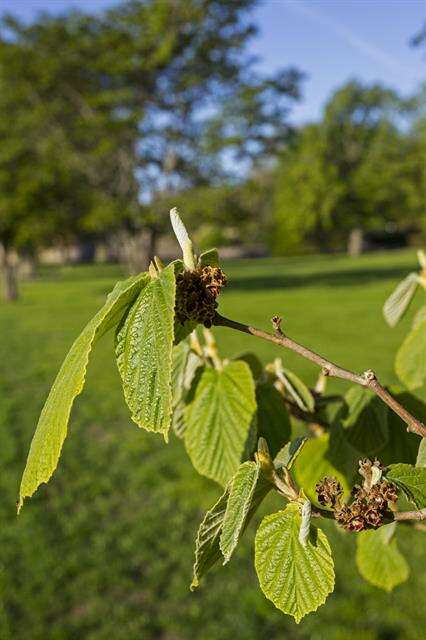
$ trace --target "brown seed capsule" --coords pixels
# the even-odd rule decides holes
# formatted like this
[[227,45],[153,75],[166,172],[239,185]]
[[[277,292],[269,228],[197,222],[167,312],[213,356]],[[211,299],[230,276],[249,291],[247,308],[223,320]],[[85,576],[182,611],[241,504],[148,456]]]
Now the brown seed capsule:
[[322,505],[327,506],[335,507],[339,503],[340,499],[343,494],[343,489],[341,485],[336,478],[330,476],[326,476],[321,482],[316,484],[316,491],[318,496],[318,500]]
[[216,299],[219,294],[222,287],[226,285],[227,277],[220,268],[216,267],[204,266],[191,271],[186,270],[178,274],[176,278],[176,293],[175,316],[178,323],[183,324],[187,321],[194,321],[207,327],[211,327],[214,321],[217,305]]

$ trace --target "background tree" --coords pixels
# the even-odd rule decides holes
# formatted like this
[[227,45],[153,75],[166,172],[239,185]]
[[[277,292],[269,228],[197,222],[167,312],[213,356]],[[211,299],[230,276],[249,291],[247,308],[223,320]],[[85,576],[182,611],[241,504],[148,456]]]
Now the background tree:
[[403,228],[411,224],[418,224],[421,217],[422,181],[424,177],[423,157],[425,146],[424,137],[418,134],[422,130],[418,107],[418,100],[404,101],[392,91],[378,85],[364,86],[357,82],[351,82],[336,92],[327,105],[321,123],[305,127],[300,133],[294,145],[283,154],[277,177],[275,212],[277,222],[276,251],[291,249],[299,250],[303,242],[315,249],[327,249],[343,246],[351,229],[382,229],[388,222]]
[[274,78],[258,78],[253,72],[244,46],[256,30],[245,17],[255,0],[207,0],[176,3],[171,0],[147,0],[122,3],[104,13],[91,16],[76,11],[57,18],[43,14],[29,26],[10,16],[3,17],[0,34],[0,110],[1,116],[0,195],[1,239],[7,257],[13,250],[21,251],[22,225],[31,225],[35,217],[42,232],[30,238],[34,248],[58,238],[66,242],[71,237],[91,239],[111,234],[123,228],[133,235],[148,234],[148,246],[152,252],[155,233],[161,229],[154,208],[147,214],[143,203],[160,201],[163,196],[180,189],[209,184],[230,172],[224,170],[223,153],[236,148],[240,158],[262,157],[284,141],[289,100],[297,98],[300,75],[296,70],[280,71]]

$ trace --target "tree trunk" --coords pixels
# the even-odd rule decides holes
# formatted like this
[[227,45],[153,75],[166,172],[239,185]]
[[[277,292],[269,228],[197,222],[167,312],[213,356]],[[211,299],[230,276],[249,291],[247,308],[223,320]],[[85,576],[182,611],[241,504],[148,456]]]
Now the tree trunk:
[[358,257],[363,251],[364,246],[363,229],[355,228],[350,231],[348,241],[347,252],[349,256],[354,257]]
[[148,269],[150,261],[154,258],[156,250],[157,234],[156,230],[153,228],[148,228],[130,238],[129,239],[127,247],[127,258],[129,265],[130,272],[133,274],[137,274]]
[[14,301],[18,299],[18,290],[17,267],[17,257],[15,253],[7,250],[0,242],[0,268],[2,283],[2,289],[3,297],[6,302]]

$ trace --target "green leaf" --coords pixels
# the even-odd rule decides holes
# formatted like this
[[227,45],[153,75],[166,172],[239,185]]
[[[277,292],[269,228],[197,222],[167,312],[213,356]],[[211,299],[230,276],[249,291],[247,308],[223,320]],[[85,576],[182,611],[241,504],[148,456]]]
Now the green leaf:
[[189,354],[191,350],[187,342],[181,342],[181,343],[173,347],[172,358],[172,374],[171,381],[172,389],[173,407],[177,406],[182,399],[184,392],[184,380],[186,367]]
[[122,379],[124,395],[134,421],[140,426],[150,431],[163,433],[166,440],[171,420],[172,402],[171,384],[174,310],[175,298],[175,282],[174,265],[170,264],[154,278],[148,284],[142,291],[118,330],[116,336],[116,350],[117,364]]
[[400,379],[408,389],[413,390],[420,388],[425,384],[426,380],[426,320],[423,320],[408,334],[397,353],[395,364],[396,373]]
[[296,374],[290,370],[284,368],[282,371],[282,381],[289,395],[301,410],[310,412],[314,412],[315,408],[315,400],[310,390]]
[[398,487],[400,487],[408,499],[414,503],[418,509],[426,508],[426,468],[420,467],[416,467],[406,464],[394,464],[389,466],[386,475],[387,479],[396,483]]
[[329,459],[330,451],[330,434],[324,434],[319,437],[308,439],[294,463],[293,470],[294,476],[297,483],[304,491],[308,498],[313,502],[317,503],[317,495],[315,489],[316,484],[322,480],[325,476],[334,476],[338,479],[346,494],[351,490],[345,474]]
[[186,320],[183,326],[181,323],[174,321],[174,344],[177,345],[187,338],[197,326],[197,322],[190,320]]
[[254,354],[250,352],[245,352],[238,355],[232,360],[242,361],[246,362],[249,366],[252,372],[254,380],[258,380],[261,376],[263,372],[263,367],[261,362],[258,357]]
[[351,446],[360,452],[365,455],[372,455],[378,452],[386,445],[389,436],[388,427],[388,408],[371,390],[358,386],[352,386],[345,395],[345,404],[336,416],[336,420],[344,429],[344,436]]
[[407,580],[409,573],[409,568],[405,559],[398,549],[397,542],[393,535],[396,523],[392,523],[375,530],[370,530],[359,533],[356,537],[357,541],[356,562],[359,570],[364,579],[375,586],[390,592],[393,588]]
[[304,446],[309,439],[306,437],[297,437],[292,441],[287,443],[278,453],[275,458],[275,462],[277,467],[286,467],[290,470],[301,452]]
[[224,486],[239,466],[250,431],[250,425],[256,408],[254,382],[250,369],[245,362],[234,361],[225,365],[222,370],[208,367],[203,372],[198,383],[193,399],[187,407],[185,414],[185,445],[193,465],[199,473],[215,480]]
[[202,253],[199,257],[198,262],[200,266],[207,266],[218,267],[220,266],[219,261],[219,256],[217,248],[213,248]]
[[[397,414],[392,411],[388,411],[388,426],[389,438],[387,443],[383,449],[379,453],[380,462],[386,466],[393,463],[400,462],[414,464],[416,460],[419,441],[418,435],[407,431],[406,424]],[[411,413],[423,422],[426,421],[426,406],[423,402],[408,392],[401,392],[401,388],[392,387],[388,390],[396,400]]]
[[185,407],[189,400],[193,395],[193,382],[196,386],[196,380],[203,364],[203,359],[191,349],[187,342],[184,341],[173,348],[172,385],[173,410],[172,421],[172,427],[176,435],[182,439],[185,430],[184,415]]
[[31,445],[21,483],[18,504],[18,512],[25,498],[32,496],[40,484],[48,481],[56,468],[67,432],[69,418],[74,399],[83,389],[90,351],[95,343],[111,328],[120,322],[127,309],[150,280],[146,273],[118,283],[108,296],[104,305],[86,326],[71,347],[57,375],[41,413]]
[[[214,506],[207,512],[199,528],[196,543],[195,562],[193,572],[193,580],[191,586],[191,590],[199,586],[200,580],[208,571],[222,556],[220,543],[230,490],[231,483],[229,483],[225,491]],[[272,488],[272,485],[259,474],[253,491],[248,509],[243,522],[239,529],[237,543],[263,500]],[[231,519],[231,512],[228,515],[228,526]],[[234,547],[229,551],[232,554]],[[251,461],[251,465],[256,464]]]
[[265,595],[281,611],[294,617],[297,624],[307,614],[315,610],[324,603],[328,595],[334,588],[334,566],[329,543],[323,531],[312,526],[305,547],[298,540],[301,521],[299,505],[291,503],[283,510],[264,518],[257,532],[255,542],[255,565],[261,588]]
[[197,534],[195,556],[195,561],[193,569],[193,579],[190,587],[191,591],[198,587],[201,579],[218,560],[221,556],[220,544],[219,544],[229,493],[228,487],[209,511],[208,510],[200,526]]
[[426,438],[422,438],[419,447],[416,462],[416,467],[420,467],[422,468],[426,467]]
[[225,559],[224,564],[229,561],[244,529],[244,525],[251,506],[254,492],[259,478],[260,467],[256,462],[248,461],[241,465],[231,480],[228,500],[220,540],[220,548]]
[[291,427],[289,415],[281,394],[277,390],[270,382],[260,383],[256,386],[257,416],[257,423],[258,437],[264,437],[267,442],[272,458],[274,458],[279,451],[289,440],[291,433]]
[[417,311],[413,319],[412,325],[412,329],[416,329],[422,322],[426,321],[426,305],[424,305]]

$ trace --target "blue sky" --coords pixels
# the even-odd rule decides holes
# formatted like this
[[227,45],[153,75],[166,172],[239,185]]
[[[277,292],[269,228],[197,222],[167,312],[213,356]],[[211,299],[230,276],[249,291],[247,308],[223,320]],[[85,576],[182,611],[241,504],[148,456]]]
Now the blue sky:
[[[367,82],[379,81],[406,94],[413,92],[425,78],[425,58],[422,52],[409,46],[409,38],[419,30],[426,17],[426,2],[422,0],[263,0],[253,13],[253,18],[260,30],[259,36],[251,42],[250,52],[260,57],[259,67],[268,72],[283,66],[295,65],[308,74],[304,86],[304,100],[293,109],[292,120],[296,123],[317,119],[326,100],[334,89],[349,79],[356,77]],[[29,20],[42,10],[58,12],[70,7],[96,11],[112,4],[112,0],[0,0],[0,12],[8,11]]]

